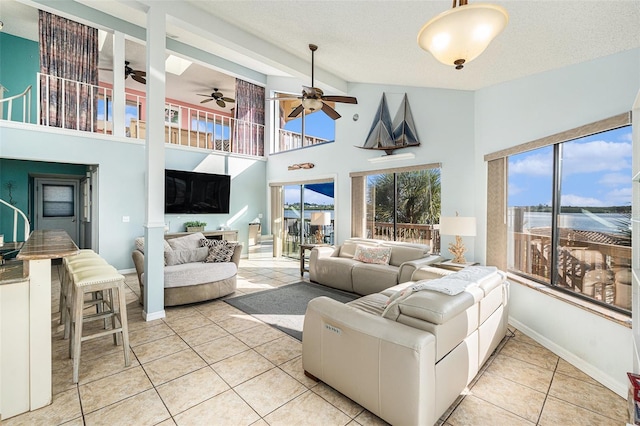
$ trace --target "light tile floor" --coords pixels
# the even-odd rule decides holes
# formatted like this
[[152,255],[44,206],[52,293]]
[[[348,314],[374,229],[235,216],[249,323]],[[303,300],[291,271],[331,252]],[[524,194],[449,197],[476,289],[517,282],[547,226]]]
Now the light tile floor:
[[[301,364],[301,343],[285,334],[258,321],[220,300],[205,303],[167,309],[165,319],[146,322],[141,318],[141,308],[137,301],[138,284],[136,274],[126,275],[129,289],[127,294],[132,360],[130,367],[125,368],[121,348],[114,346],[112,338],[107,337],[86,342],[82,348],[79,384],[72,384],[72,363],[58,323],[57,288],[52,301],[53,402],[50,406],[2,421],[2,425],[228,425],[377,425],[386,423],[324,384],[314,382],[304,376]],[[622,425],[627,419],[626,401],[518,331],[514,330],[510,337],[506,338],[464,395],[451,407],[438,424],[451,426],[468,425]],[[254,292],[300,281],[299,262],[290,260],[242,259],[237,294]]]

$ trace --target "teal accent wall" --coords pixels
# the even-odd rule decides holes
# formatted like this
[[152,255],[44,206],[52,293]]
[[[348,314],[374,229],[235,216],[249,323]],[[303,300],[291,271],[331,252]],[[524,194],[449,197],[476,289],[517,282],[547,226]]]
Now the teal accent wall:
[[[39,53],[39,43],[37,42],[0,32],[0,83],[9,91],[4,93],[4,98],[17,95],[21,93],[30,85],[32,86],[31,95],[31,113],[30,122],[35,124],[37,119],[36,88],[37,74],[40,70]],[[22,101],[14,101],[12,111],[12,120],[18,121],[22,121],[22,116],[23,106]],[[6,106],[1,118],[6,118]]]
[[[29,218],[32,224],[33,220],[31,209],[33,201],[30,197],[29,189],[31,181],[30,174],[76,176],[83,177],[86,173],[87,167],[83,165],[54,163],[4,159],[0,159],[0,198],[7,202],[13,201],[13,205],[23,211]],[[4,205],[0,205],[0,234],[4,234],[6,241],[13,241],[13,210]],[[23,220],[18,218],[18,240],[22,242],[24,234]],[[8,184],[13,184],[10,197]]]

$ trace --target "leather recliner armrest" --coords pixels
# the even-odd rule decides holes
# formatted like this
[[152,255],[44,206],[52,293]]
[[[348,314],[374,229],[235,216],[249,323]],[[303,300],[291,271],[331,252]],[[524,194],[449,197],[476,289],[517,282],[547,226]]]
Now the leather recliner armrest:
[[415,271],[424,266],[427,266],[441,261],[444,259],[439,255],[430,255],[427,257],[405,262],[400,265],[398,273],[398,284],[402,283],[407,282],[412,280],[412,276]]

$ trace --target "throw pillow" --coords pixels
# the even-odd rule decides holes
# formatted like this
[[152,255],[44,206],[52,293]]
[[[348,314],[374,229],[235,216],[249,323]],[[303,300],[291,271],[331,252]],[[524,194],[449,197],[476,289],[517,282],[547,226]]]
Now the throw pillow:
[[391,257],[391,247],[369,247],[358,245],[355,252],[353,259],[366,263],[375,264],[379,264],[388,265]]
[[165,252],[165,266],[177,265],[187,263],[202,262],[208,257],[209,251],[207,247],[200,247],[193,250],[174,250]]
[[167,239],[169,244],[173,250],[193,250],[201,247],[200,240],[205,238],[201,231],[181,237]]
[[205,258],[205,263],[222,262],[230,262],[232,258],[237,244],[235,243],[224,240],[212,240],[204,238],[201,241],[202,246],[208,248],[208,255],[206,259]]
[[[145,241],[144,237],[137,237],[134,241],[136,249],[143,253],[144,255],[145,245]],[[170,251],[172,250],[171,246],[167,243],[167,241],[163,239],[163,247],[165,252]]]

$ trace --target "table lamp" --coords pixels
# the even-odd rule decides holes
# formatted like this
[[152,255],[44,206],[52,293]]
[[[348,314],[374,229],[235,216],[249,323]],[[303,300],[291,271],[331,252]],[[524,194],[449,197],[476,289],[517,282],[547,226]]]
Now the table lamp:
[[476,236],[476,221],[475,217],[460,217],[456,212],[456,216],[452,217],[441,217],[439,230],[441,235],[455,235],[456,243],[449,243],[449,252],[454,255],[453,263],[464,264],[466,261],[463,255],[467,251],[462,241],[462,236]]
[[324,227],[331,223],[330,213],[326,212],[312,212],[311,215],[310,224],[314,226],[319,226],[315,233],[316,243],[320,244],[324,242]]

